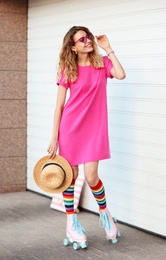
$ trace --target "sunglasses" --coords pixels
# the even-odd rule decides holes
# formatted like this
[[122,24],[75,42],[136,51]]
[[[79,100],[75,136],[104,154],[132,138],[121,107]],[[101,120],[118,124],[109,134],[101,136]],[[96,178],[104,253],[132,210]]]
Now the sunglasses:
[[88,35],[84,36],[86,37],[82,37],[73,43],[77,44],[75,43],[79,42],[86,43],[88,39],[89,40],[92,40],[93,38],[94,37],[90,34]]

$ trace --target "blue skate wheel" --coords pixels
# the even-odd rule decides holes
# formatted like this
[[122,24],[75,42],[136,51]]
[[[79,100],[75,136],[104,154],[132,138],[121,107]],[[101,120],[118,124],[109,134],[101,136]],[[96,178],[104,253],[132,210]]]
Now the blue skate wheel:
[[113,239],[112,240],[112,244],[114,244],[118,242],[118,240],[119,239],[115,238]]
[[80,245],[76,242],[73,243],[73,248],[74,250],[78,250],[80,247]]
[[63,241],[64,246],[68,246],[69,244],[69,239],[67,238],[66,237]]
[[118,239],[116,237],[114,238],[113,239],[107,236],[106,237],[108,241],[112,240],[110,241],[114,244],[118,242]]

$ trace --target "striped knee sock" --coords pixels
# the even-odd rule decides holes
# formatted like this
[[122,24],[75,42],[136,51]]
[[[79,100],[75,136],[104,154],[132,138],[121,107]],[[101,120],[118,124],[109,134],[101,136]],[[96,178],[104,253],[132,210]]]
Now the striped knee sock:
[[106,201],[105,190],[103,184],[101,180],[99,180],[98,184],[96,186],[92,187],[90,185],[90,188],[94,197],[96,200],[99,206],[100,210],[104,210],[106,207]]
[[65,204],[66,213],[69,214],[74,214],[74,193],[75,179],[73,179],[71,184],[69,188],[68,186],[68,189],[63,192],[64,206]]

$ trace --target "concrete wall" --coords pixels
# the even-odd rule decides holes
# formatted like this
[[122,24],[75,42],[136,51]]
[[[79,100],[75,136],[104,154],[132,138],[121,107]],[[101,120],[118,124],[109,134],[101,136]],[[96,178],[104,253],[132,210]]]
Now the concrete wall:
[[18,191],[26,191],[26,110],[27,66],[27,11],[28,5],[26,0],[1,0],[0,3],[0,77],[0,193]]

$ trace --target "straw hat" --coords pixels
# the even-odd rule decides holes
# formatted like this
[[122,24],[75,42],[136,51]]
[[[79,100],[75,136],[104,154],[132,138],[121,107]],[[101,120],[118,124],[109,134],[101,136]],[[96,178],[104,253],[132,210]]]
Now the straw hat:
[[42,157],[36,164],[34,168],[33,176],[36,183],[41,189],[49,193],[60,193],[66,190],[70,185],[72,181],[73,177],[73,172],[71,167],[67,160],[63,157],[59,155],[55,155],[57,156],[53,159],[50,159],[49,155]]

